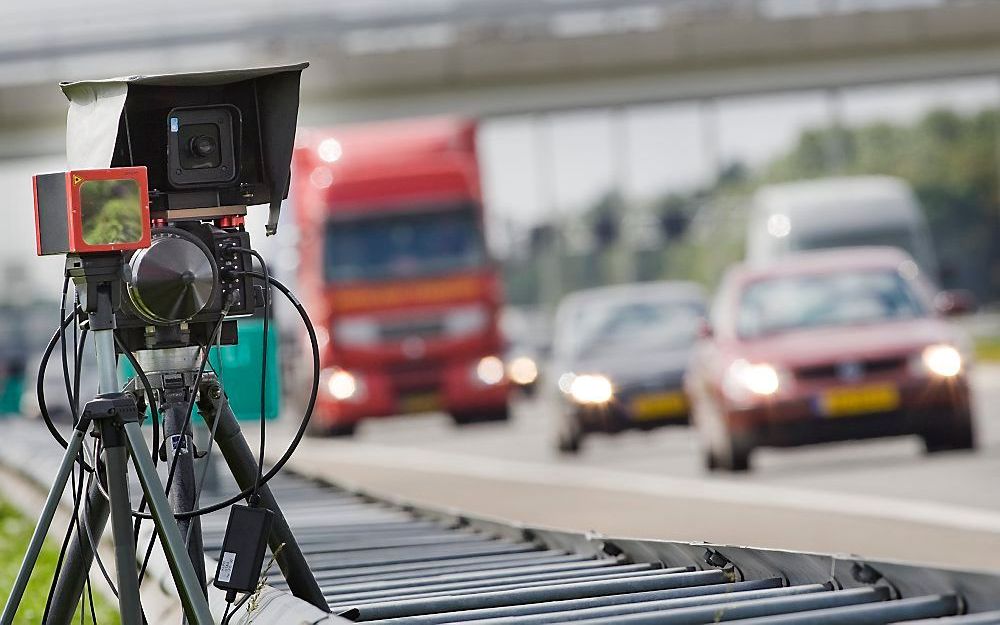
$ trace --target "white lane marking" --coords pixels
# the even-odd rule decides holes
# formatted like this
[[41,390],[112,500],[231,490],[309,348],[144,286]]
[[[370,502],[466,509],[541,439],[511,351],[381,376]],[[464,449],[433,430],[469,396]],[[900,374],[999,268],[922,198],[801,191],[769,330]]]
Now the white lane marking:
[[[348,463],[411,471],[420,471],[549,486],[561,486],[600,489],[615,492],[626,492],[661,497],[671,497],[834,514],[931,525],[961,530],[1000,533],[1000,513],[972,507],[907,499],[811,490],[746,482],[664,476],[592,467],[509,460],[466,454],[425,450],[357,442],[320,443],[310,451]],[[298,462],[306,461],[303,453]]]
[[974,363],[970,371],[970,379],[972,387],[975,391],[994,391],[1000,388],[1000,364],[990,362],[988,363]]

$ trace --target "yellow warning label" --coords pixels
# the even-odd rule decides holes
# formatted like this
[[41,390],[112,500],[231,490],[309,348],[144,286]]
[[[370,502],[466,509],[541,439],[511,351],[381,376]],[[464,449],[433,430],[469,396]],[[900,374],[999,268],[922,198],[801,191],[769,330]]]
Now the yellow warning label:
[[72,180],[74,186],[80,185],[83,181],[82,177],[78,175],[73,175]]

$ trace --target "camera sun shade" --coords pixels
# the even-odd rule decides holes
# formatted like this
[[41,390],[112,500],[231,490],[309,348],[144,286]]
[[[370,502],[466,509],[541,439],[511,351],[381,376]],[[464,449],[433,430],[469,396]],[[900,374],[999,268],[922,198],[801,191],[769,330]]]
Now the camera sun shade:
[[129,167],[91,170],[74,170],[33,176],[37,251],[38,255],[108,252],[142,249],[150,246],[150,219],[146,167]]
[[299,98],[300,75],[307,63],[286,66],[179,74],[123,77],[105,80],[61,83],[61,88],[70,102],[67,124],[67,155],[70,167],[84,169],[137,166],[147,167],[153,218],[172,210],[237,207],[269,203],[268,235],[275,233],[281,201],[287,196]]

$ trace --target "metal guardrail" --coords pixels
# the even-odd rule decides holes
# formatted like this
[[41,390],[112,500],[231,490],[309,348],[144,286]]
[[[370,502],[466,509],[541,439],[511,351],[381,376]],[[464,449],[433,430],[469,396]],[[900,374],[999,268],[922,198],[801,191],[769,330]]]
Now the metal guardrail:
[[[395,503],[292,475],[279,477],[274,489],[334,612],[351,621],[400,625],[466,623],[526,625],[572,621],[583,623],[839,623],[923,623],[1000,623],[1000,574],[974,573],[832,556],[702,544],[617,539],[512,525]],[[212,554],[220,549],[225,520],[221,515],[204,521],[206,552]],[[280,575],[272,573],[267,582],[278,589],[285,587]]]

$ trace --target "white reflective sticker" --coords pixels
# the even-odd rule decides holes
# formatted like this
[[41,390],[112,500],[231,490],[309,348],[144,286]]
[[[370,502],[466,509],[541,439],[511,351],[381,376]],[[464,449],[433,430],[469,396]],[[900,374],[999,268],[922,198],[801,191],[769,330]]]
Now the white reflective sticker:
[[236,555],[234,552],[223,552],[216,581],[227,583],[230,581],[234,566]]

